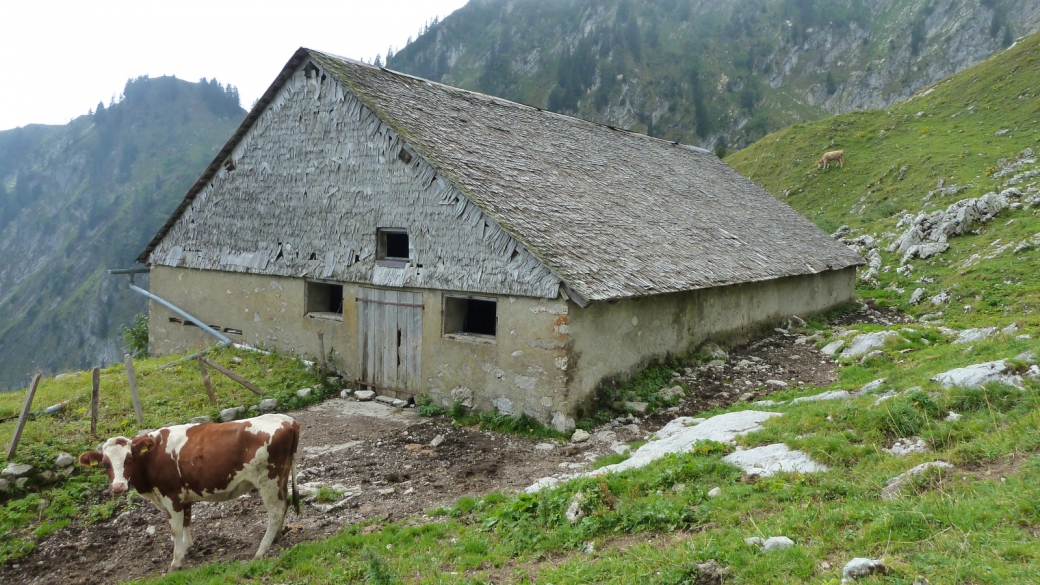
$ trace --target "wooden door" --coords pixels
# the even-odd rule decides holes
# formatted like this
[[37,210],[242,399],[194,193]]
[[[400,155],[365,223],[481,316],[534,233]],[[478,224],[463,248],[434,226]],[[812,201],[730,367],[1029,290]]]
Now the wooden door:
[[420,391],[421,383],[421,354],[423,301],[422,293],[359,287],[358,306],[358,327],[359,355],[361,374],[358,383],[384,394],[406,399]]

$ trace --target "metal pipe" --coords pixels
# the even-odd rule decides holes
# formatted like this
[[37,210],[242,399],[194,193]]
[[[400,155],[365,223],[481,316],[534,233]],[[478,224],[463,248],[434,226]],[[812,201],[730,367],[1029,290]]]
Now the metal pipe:
[[220,346],[227,346],[233,343],[231,339],[214,329],[202,321],[169,302],[133,284],[129,284],[129,289],[159,303],[184,318],[190,321],[202,329],[220,340]]

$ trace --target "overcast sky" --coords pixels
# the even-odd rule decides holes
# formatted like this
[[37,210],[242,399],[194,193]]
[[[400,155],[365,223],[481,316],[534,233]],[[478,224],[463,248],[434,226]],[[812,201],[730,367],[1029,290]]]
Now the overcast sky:
[[466,0],[299,0],[276,2],[229,0],[65,0],[11,0],[0,4],[0,130],[36,123],[63,124],[119,94],[129,77],[172,75],[195,82],[203,76],[238,86],[242,104],[247,109],[263,92],[299,46],[304,46],[369,62],[378,54],[384,54],[390,45],[399,50],[429,19],[442,18],[466,4]]

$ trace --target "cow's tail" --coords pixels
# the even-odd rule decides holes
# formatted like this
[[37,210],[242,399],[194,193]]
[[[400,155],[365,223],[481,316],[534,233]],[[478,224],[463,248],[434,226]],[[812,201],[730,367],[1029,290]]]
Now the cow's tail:
[[298,492],[297,479],[296,454],[299,440],[299,425],[294,421],[293,425],[294,434],[292,448],[291,479],[292,495],[291,500],[296,516],[301,516],[300,500]]

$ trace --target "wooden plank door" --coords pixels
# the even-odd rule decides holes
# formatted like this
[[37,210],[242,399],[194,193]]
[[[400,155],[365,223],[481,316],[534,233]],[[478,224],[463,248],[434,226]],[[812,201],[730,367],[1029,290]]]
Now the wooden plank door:
[[359,287],[358,306],[358,328],[360,375],[358,383],[372,388],[382,394],[406,398],[419,392],[421,384],[421,355],[423,299],[422,293]]

